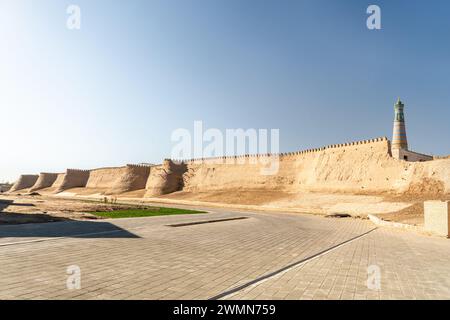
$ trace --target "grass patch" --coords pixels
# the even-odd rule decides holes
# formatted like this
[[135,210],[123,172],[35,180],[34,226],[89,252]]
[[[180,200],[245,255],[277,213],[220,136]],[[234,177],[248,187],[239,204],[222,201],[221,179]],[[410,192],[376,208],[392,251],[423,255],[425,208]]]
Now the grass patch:
[[91,212],[90,213],[97,216],[105,218],[119,218],[142,217],[169,215],[192,214],[207,213],[204,211],[191,210],[174,208],[160,207],[148,207],[146,208],[142,208],[120,209],[111,211],[107,211]]

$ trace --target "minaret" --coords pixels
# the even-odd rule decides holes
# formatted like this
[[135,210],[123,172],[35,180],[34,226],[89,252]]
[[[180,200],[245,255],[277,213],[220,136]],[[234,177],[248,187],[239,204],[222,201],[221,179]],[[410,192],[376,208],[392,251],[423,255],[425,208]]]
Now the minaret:
[[394,107],[395,113],[394,124],[393,128],[392,149],[402,149],[407,150],[408,148],[406,132],[404,116],[403,108],[404,110],[404,105],[398,97],[398,100]]

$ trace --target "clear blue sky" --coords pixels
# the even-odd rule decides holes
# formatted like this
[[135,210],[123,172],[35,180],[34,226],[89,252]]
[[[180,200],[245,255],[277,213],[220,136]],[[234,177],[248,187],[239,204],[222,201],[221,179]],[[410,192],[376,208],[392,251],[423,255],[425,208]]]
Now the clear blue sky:
[[[394,104],[399,95],[405,103],[408,136],[411,149],[432,154],[448,154],[450,143],[450,1],[438,1],[286,0],[279,1],[241,0],[166,0],[157,1],[62,0],[0,0],[0,107],[1,135],[0,180],[14,180],[19,173],[58,172],[68,167],[89,168],[144,162],[158,163],[172,151],[171,132],[178,128],[192,129],[194,120],[202,120],[206,128],[280,128],[281,151],[291,151],[381,136],[391,136]],[[369,31],[366,26],[366,10],[369,4],[378,4],[382,11],[382,31]],[[82,13],[81,30],[71,31],[66,28],[66,9],[69,4],[79,4]]]

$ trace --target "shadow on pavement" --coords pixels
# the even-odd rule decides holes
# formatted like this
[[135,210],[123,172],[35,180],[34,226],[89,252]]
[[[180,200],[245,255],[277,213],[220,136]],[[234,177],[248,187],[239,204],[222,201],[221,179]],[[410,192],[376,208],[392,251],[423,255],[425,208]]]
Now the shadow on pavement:
[[20,203],[16,203],[12,200],[0,200],[0,238],[44,237],[44,238],[59,237],[88,238],[141,238],[132,233],[109,222],[95,221],[87,221],[73,220],[69,218],[56,217],[43,213],[30,213],[2,212],[7,206],[35,206],[32,204]]
[[14,200],[0,200],[0,212],[4,209],[11,205],[18,206],[33,207],[36,205],[29,203],[15,203]]
[[21,224],[11,225],[0,225],[0,239],[3,238],[42,237],[46,238],[57,237],[90,238],[140,238],[140,237],[132,233],[109,222],[79,221],[75,221],[66,221],[50,223]]

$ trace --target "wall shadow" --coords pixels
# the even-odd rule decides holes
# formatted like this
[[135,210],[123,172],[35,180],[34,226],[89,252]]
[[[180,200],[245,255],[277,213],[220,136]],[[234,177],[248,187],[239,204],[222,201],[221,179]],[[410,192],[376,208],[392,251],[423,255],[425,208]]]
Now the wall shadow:
[[26,238],[30,237],[37,238],[67,237],[76,238],[140,238],[140,237],[128,231],[109,222],[79,221],[70,220],[58,222],[42,223],[3,225],[0,224],[0,238]]
[[79,220],[75,220],[68,218],[56,217],[43,213],[30,213],[8,212],[3,212],[4,209],[10,205],[29,205],[25,204],[16,203],[12,200],[0,200],[0,238],[26,238],[30,237],[37,238],[67,237],[78,238],[140,238],[140,237],[112,223],[99,220],[90,221]]
[[34,207],[35,205],[31,203],[15,203],[14,200],[0,200],[0,212],[4,209],[11,205],[17,206],[30,207]]

